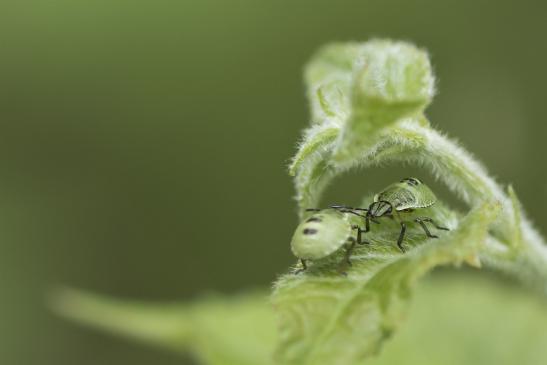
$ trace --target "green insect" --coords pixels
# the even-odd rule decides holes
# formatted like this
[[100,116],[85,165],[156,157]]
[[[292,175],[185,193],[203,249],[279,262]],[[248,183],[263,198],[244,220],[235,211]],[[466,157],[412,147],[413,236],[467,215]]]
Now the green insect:
[[341,206],[331,206],[330,208],[324,209],[307,209],[315,213],[299,224],[293,236],[291,243],[291,247],[293,254],[301,260],[302,268],[295,273],[298,273],[307,269],[306,260],[318,260],[327,257],[336,252],[343,247],[345,251],[344,259],[341,263],[341,268],[346,264],[351,265],[350,258],[352,252],[356,244],[368,244],[361,237],[364,230],[358,226],[363,223],[365,216],[347,207]]
[[403,253],[405,251],[402,245],[406,230],[406,222],[411,220],[419,224],[424,231],[427,237],[434,238],[439,238],[431,233],[425,223],[430,223],[436,228],[442,230],[449,230],[448,228],[437,225],[433,219],[428,217],[418,216],[420,209],[426,208],[432,206],[438,200],[429,187],[424,184],[417,178],[406,178],[389,186],[379,193],[375,195],[374,200],[367,209],[359,208],[352,208],[357,211],[366,211],[365,226],[364,233],[370,230],[370,221],[382,217],[389,217],[400,223],[401,229],[397,242],[398,246]]

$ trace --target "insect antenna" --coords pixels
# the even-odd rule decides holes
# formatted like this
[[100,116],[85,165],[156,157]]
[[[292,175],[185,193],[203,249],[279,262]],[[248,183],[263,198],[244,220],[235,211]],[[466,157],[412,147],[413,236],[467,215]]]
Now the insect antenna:
[[358,216],[364,218],[366,218],[366,215],[360,214],[352,210],[340,210],[340,212],[346,213],[350,213]]
[[342,205],[331,205],[330,208],[335,209],[346,209],[354,211],[368,211],[368,209],[366,208],[358,208]]

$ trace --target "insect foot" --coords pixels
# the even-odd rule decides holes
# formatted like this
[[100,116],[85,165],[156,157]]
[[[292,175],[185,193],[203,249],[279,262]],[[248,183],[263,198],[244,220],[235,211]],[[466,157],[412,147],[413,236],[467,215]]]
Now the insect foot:
[[307,270],[307,266],[305,260],[301,259],[300,261],[302,265],[302,268],[294,271],[294,275],[297,275]]

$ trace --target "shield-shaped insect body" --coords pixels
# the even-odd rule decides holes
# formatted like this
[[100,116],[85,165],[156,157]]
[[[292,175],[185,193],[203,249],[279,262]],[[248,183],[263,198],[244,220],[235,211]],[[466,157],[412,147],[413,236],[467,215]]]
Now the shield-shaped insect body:
[[350,210],[342,208],[331,208],[320,210],[313,214],[298,225],[291,241],[291,248],[294,255],[302,260],[302,264],[304,269],[306,268],[305,260],[318,260],[329,256],[342,248],[346,248],[346,253],[344,263],[349,263],[349,258],[352,250],[356,244],[367,243],[361,240],[361,230],[359,226],[363,221],[364,216]]
[[[401,181],[388,186],[374,197],[374,203],[389,203],[389,205],[397,211],[402,211],[412,209],[426,208],[434,204],[437,200],[436,196],[428,186],[416,178],[406,178]],[[381,216],[382,204],[377,204],[375,208],[379,211],[370,212],[374,216]]]
[[436,228],[440,230],[449,230],[448,228],[438,225],[431,217],[421,216],[422,211],[426,208],[430,207],[436,203],[437,199],[435,195],[429,187],[417,178],[409,177],[390,185],[379,193],[375,195],[373,203],[366,209],[362,209],[367,211],[365,222],[365,232],[370,231],[370,221],[376,218],[387,217],[394,219],[400,223],[401,228],[397,244],[401,251],[405,251],[402,245],[406,230],[406,221],[413,221],[421,226],[427,237],[432,238],[439,238],[431,233],[425,223],[430,223]]

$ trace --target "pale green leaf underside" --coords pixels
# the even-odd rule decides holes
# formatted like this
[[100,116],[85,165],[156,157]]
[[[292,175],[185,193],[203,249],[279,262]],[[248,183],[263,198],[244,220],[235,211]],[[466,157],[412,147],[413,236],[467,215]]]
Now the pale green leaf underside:
[[[374,41],[362,44],[336,44],[319,52],[309,65],[306,80],[308,84],[309,94],[314,119],[311,127],[307,130],[291,169],[294,178],[301,219],[306,208],[319,206],[323,190],[335,178],[351,168],[362,168],[396,162],[416,165],[427,169],[471,207],[497,206],[502,212],[497,219],[489,212],[476,210],[462,222],[462,227],[435,245],[429,241],[408,255],[370,253],[366,247],[358,249],[356,261],[361,257],[368,259],[356,262],[347,280],[343,281],[321,267],[332,267],[332,262],[311,269],[309,274],[298,278],[286,275],[278,282],[274,296],[281,316],[281,342],[277,352],[282,361],[293,365],[351,364],[376,352],[382,342],[399,324],[410,292],[409,286],[416,277],[438,264],[460,261],[464,257],[478,264],[478,256],[487,266],[517,277],[547,295],[547,249],[542,239],[527,220],[513,190],[504,191],[469,153],[445,136],[433,129],[422,113],[433,95],[433,78],[426,54],[410,45],[394,42]],[[328,127],[329,139],[317,132]],[[366,238],[375,242],[374,233],[367,233]],[[458,248],[450,252],[446,247]]]
[[[352,168],[360,168],[397,163],[416,165],[428,170],[472,208],[485,202],[498,202],[502,207],[501,215],[491,226],[492,249],[481,255],[487,266],[506,272],[547,293],[547,247],[543,239],[535,230],[527,219],[513,190],[504,191],[473,156],[449,138],[432,128],[421,112],[428,103],[432,95],[433,76],[425,53],[406,43],[383,41],[374,41],[365,43],[334,44],[323,48],[312,60],[307,68],[306,79],[314,121],[307,131],[291,167],[297,193],[296,198],[301,219],[305,208],[322,206],[320,199],[325,188],[335,178]],[[385,115],[380,112],[385,104],[396,110],[398,103],[405,104],[412,100],[421,100],[421,106],[410,113]],[[385,82],[375,84],[371,81],[363,91],[362,97],[356,97],[355,85],[359,85],[360,79],[367,71],[382,77],[370,77],[376,81],[389,79],[389,92],[384,91]],[[383,116],[375,121],[367,117],[355,118],[360,108],[364,108],[369,113]],[[331,86],[335,79],[339,93],[330,92],[314,93],[309,91]],[[382,96],[382,105],[370,104],[371,95]],[[327,111],[336,109],[335,118]],[[340,95],[345,95],[345,102],[340,102]],[[347,142],[352,139],[351,148],[347,149]],[[339,158],[343,149],[345,158]],[[369,65],[372,69],[367,69],[363,65]],[[322,118],[314,118],[321,114]],[[375,131],[368,133],[371,128]]]
[[379,357],[375,357],[358,364],[365,365],[513,365],[537,365],[544,364],[547,357],[547,309],[544,301],[540,298],[529,295],[524,289],[508,285],[506,280],[495,281],[479,273],[468,275],[460,272],[449,275],[445,272],[419,282],[409,310],[408,320],[391,340],[387,341]]
[[[372,244],[360,247],[355,251],[347,277],[341,275],[334,270],[341,257],[336,257],[317,264],[301,275],[288,274],[278,280],[273,297],[281,321],[280,334],[281,341],[277,351],[278,358],[282,364],[301,365],[354,364],[379,351],[381,343],[400,325],[405,316],[413,285],[417,278],[438,265],[458,264],[467,260],[472,261],[486,241],[488,228],[497,216],[499,206],[487,204],[472,212],[460,222],[458,228],[438,239],[426,239],[418,226],[409,232],[407,245],[415,247],[405,254],[400,253],[394,244],[399,230],[395,226],[381,227],[384,223],[373,227],[373,231],[365,236]],[[458,225],[456,215],[439,205],[434,209],[430,209],[428,215],[453,228]]]
[[364,168],[396,162],[416,165],[428,170],[447,186],[470,207],[471,211],[463,217],[449,210],[439,202],[422,213],[453,229],[436,240],[426,239],[419,227],[411,227],[405,240],[408,252],[402,255],[394,245],[400,228],[385,220],[364,237],[373,244],[356,248],[347,278],[336,272],[342,253],[314,263],[303,275],[284,274],[276,283],[273,298],[280,325],[279,340],[274,330],[276,321],[263,293],[232,298],[211,298],[180,306],[155,306],[111,300],[71,291],[63,291],[55,300],[55,309],[69,318],[143,341],[191,353],[205,364],[218,365],[272,364],[274,348],[278,365],[356,365],[380,350],[382,344],[400,325],[406,316],[413,285],[418,278],[436,266],[466,262],[502,271],[547,294],[547,249],[543,240],[529,222],[512,188],[503,189],[470,154],[451,140],[431,127],[423,112],[433,97],[434,80],[427,54],[408,43],[377,40],[365,43],[340,43],[323,47],[306,67],[307,92],[311,107],[311,126],[306,130],[289,170],[294,177],[300,216],[304,217],[304,208],[319,206],[324,188],[335,178],[351,168]]
[[[547,355],[547,312],[544,303],[520,290],[472,275],[454,274],[452,275],[434,275],[419,284],[408,307],[408,320],[393,339],[387,342],[380,355],[364,362],[360,361],[351,365],[391,365],[395,364],[420,365],[493,365],[542,364]],[[193,354],[202,364],[209,365],[252,364],[273,365],[270,351],[276,340],[275,314],[268,301],[265,292],[239,296],[236,300],[232,297],[203,298],[193,303],[152,305],[133,301],[114,300],[101,296],[86,294],[80,291],[66,291],[55,301],[64,315],[91,326],[132,338],[138,338],[142,342]],[[203,316],[209,316],[213,322],[218,320],[219,305],[234,313],[238,324],[234,327],[214,326],[214,335],[205,340],[195,341],[188,339],[194,336],[204,338],[207,330],[195,326],[201,325],[198,321],[189,327],[184,325],[184,336],[180,336],[181,328],[175,328],[187,320],[176,319],[193,316],[193,308],[204,305]],[[256,345],[256,330],[261,332],[259,347],[244,350],[240,359],[237,352],[223,353],[227,340],[222,337],[236,337],[242,344]],[[247,331],[241,329],[239,324],[251,322],[259,328]],[[127,312],[132,313],[132,318],[128,321]],[[262,350],[265,342],[268,350]],[[248,320],[242,319],[248,313]]]

